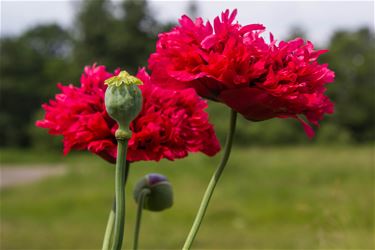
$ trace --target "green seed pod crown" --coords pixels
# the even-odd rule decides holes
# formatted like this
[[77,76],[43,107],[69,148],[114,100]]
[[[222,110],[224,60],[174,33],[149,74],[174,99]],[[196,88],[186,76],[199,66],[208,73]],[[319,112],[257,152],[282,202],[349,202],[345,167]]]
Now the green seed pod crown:
[[173,194],[172,187],[165,176],[158,174],[148,174],[141,179],[136,185],[133,194],[134,199],[138,204],[139,196],[144,189],[148,189],[149,191],[148,195],[144,198],[144,207],[142,208],[152,211],[161,211],[171,207],[173,204]]
[[112,118],[118,122],[120,128],[127,131],[132,119],[133,121],[140,112],[142,108],[142,94],[140,88],[137,86],[143,84],[141,80],[135,77],[130,75],[125,71],[121,71],[118,76],[111,77],[104,82],[108,85],[108,87],[105,93],[105,104],[107,112]]

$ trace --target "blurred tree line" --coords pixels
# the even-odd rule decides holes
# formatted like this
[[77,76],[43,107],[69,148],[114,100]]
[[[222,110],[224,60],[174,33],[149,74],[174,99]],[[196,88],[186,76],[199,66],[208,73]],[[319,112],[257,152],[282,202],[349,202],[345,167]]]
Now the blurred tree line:
[[[115,4],[107,0],[80,1],[72,29],[66,29],[56,24],[38,25],[15,37],[1,37],[0,42],[0,147],[28,147],[32,146],[50,148],[51,144],[57,145],[57,140],[47,135],[45,131],[34,126],[35,120],[43,116],[40,105],[55,95],[57,82],[78,84],[80,75],[84,66],[96,63],[106,65],[111,71],[118,67],[125,68],[134,74],[139,66],[145,66],[149,55],[154,50],[157,33],[170,29],[172,23],[161,23],[154,18],[145,0],[128,0]],[[365,143],[374,141],[375,116],[374,88],[375,76],[375,33],[367,27],[354,31],[338,31],[333,34],[327,47],[331,51],[321,58],[321,62],[328,63],[336,73],[336,81],[329,86],[329,94],[336,103],[336,113],[323,121],[314,141],[321,143]],[[258,123],[250,123],[240,118],[237,133],[237,143],[242,144],[287,144],[308,142],[298,121],[275,119]],[[227,126],[225,108],[219,103],[210,103],[209,112],[220,137],[224,137]],[[186,12],[195,17],[199,11],[193,1]]]

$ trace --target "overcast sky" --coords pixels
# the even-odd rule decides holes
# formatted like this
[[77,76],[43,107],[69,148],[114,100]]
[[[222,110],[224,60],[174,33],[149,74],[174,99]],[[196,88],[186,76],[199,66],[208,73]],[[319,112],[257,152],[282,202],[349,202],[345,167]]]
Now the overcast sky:
[[[196,0],[199,10],[199,15],[206,19],[212,20],[216,16],[222,11],[226,9],[238,8],[238,21],[244,25],[250,23],[261,23],[265,25],[269,31],[273,33],[276,38],[285,38],[292,28],[297,26],[303,28],[307,33],[309,39],[318,44],[323,44],[327,41],[334,30],[341,29],[355,29],[362,26],[368,26],[374,29],[374,1],[298,1],[294,2],[290,1],[233,1],[229,0],[225,1],[200,1]],[[77,5],[77,0],[58,0],[38,1],[26,0],[22,1],[14,0],[0,0],[1,6],[1,36],[8,35],[16,35],[30,27],[41,23],[56,22],[66,27],[71,26]],[[171,20],[175,20],[185,13],[187,8],[187,1],[180,0],[150,0],[150,6],[158,19],[164,21]]]

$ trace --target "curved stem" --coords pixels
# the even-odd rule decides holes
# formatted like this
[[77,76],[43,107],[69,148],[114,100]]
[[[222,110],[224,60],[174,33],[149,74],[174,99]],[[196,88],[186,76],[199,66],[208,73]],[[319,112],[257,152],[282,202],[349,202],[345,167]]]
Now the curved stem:
[[111,238],[115,215],[115,213],[113,209],[111,209],[107,224],[104,238],[103,243],[102,250],[108,250],[109,248]]
[[125,215],[125,186],[124,184],[125,180],[124,176],[126,172],[126,168],[128,168],[128,164],[126,164],[126,159],[128,139],[122,138],[117,140],[118,142],[117,158],[116,162],[115,185],[115,192],[116,202],[115,217],[114,232],[112,250],[120,250],[122,245],[124,229]]
[[222,159],[214,173],[211,179],[203,197],[202,201],[195,219],[192,227],[186,240],[184,244],[183,249],[184,250],[190,249],[193,242],[196,236],[198,231],[207,209],[209,203],[215,188],[230,156],[231,148],[236,125],[237,112],[231,109],[231,115],[230,120],[229,131],[226,140],[226,142]]
[[135,228],[134,232],[133,245],[133,249],[136,250],[138,249],[138,243],[140,228],[141,223],[142,213],[143,210],[145,197],[150,193],[150,190],[148,189],[143,189],[139,195],[138,200],[138,206],[137,211]]
[[[112,208],[110,212],[107,224],[104,238],[103,243],[102,250],[109,250],[111,238],[113,230],[115,218],[116,202],[116,201],[114,196]],[[131,162],[127,161],[126,162],[125,172],[123,178],[124,182],[124,186],[126,186],[126,183],[128,176],[130,168],[130,163]]]

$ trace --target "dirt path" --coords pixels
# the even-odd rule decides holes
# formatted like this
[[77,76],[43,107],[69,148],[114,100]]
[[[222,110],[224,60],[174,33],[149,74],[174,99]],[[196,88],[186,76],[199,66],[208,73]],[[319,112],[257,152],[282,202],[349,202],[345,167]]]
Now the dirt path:
[[66,173],[66,168],[62,165],[58,165],[50,166],[46,165],[30,166],[26,165],[12,166],[1,165],[0,170],[0,188],[8,187],[12,186],[21,185],[38,181],[47,177],[52,176],[62,175],[62,174]]

